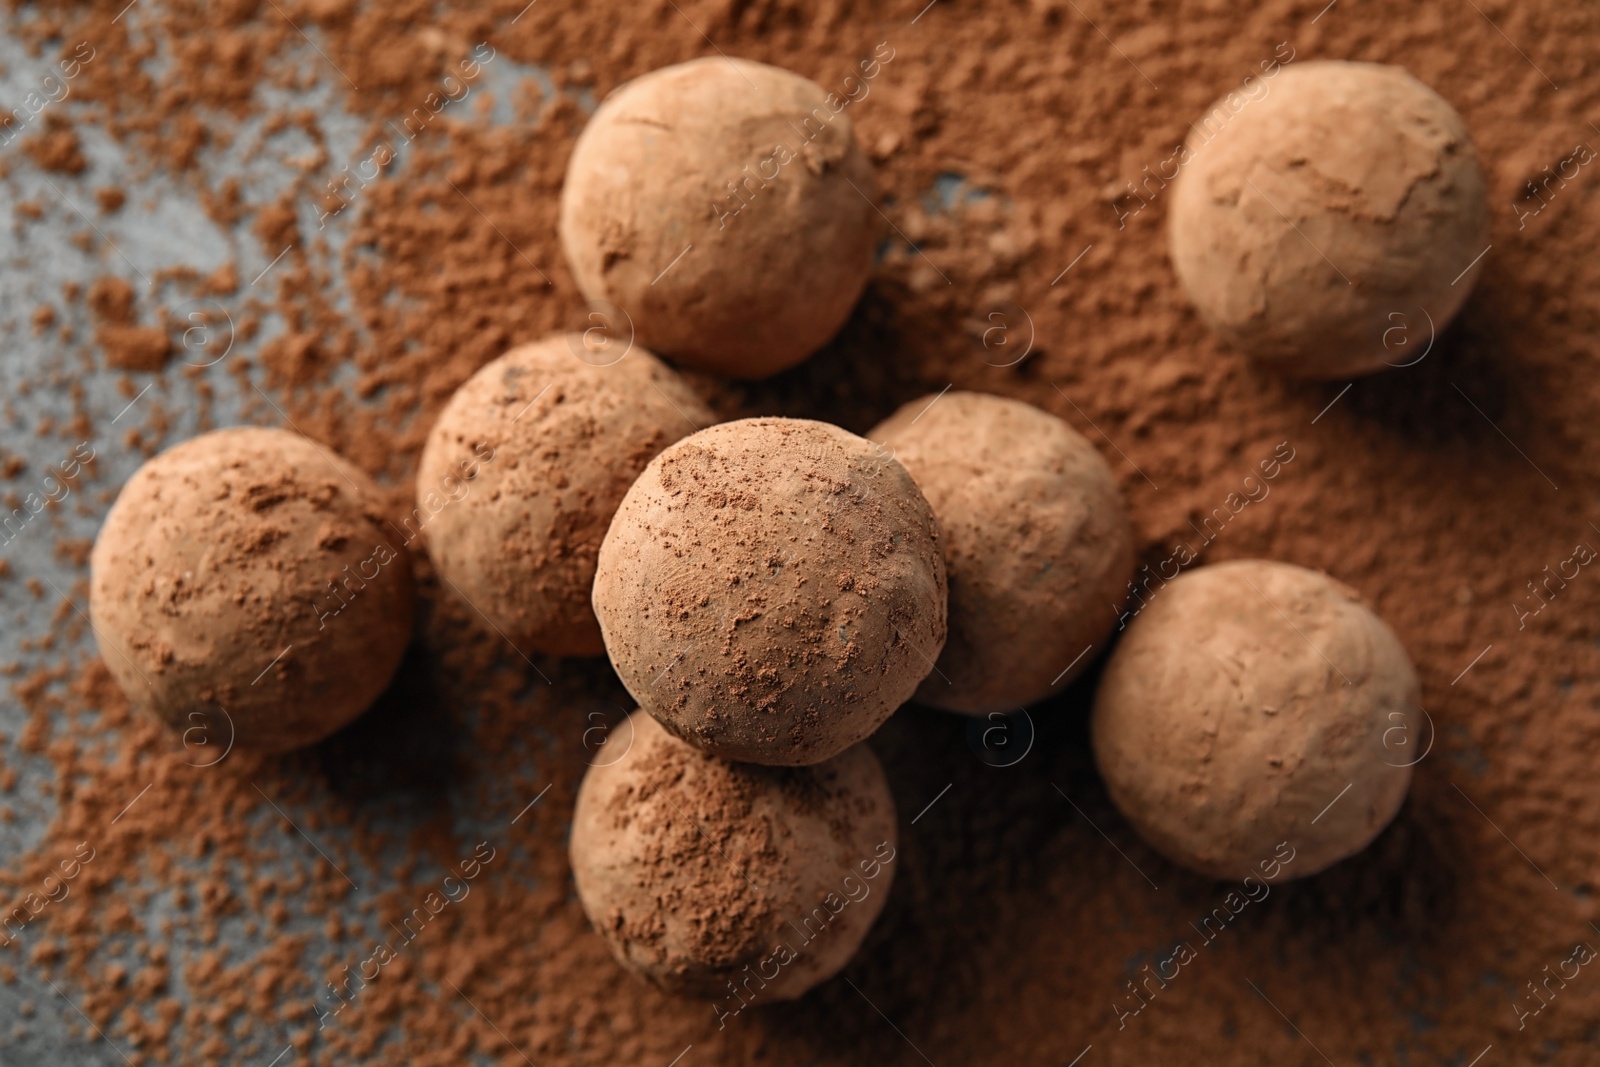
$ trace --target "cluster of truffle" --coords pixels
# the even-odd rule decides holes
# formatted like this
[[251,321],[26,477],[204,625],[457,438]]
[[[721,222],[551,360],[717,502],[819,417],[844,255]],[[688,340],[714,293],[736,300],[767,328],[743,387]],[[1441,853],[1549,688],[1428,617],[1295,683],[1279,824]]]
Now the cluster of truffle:
[[[648,74],[608,97],[574,148],[560,211],[561,238],[584,295],[625,309],[637,332],[620,359],[592,360],[581,335],[558,335],[513,349],[476,372],[450,399],[425,442],[410,516],[395,524],[384,492],[345,460],[283,430],[233,429],[203,435],[153,458],[124,488],[93,550],[92,617],[105,661],[132,700],[177,727],[225,711],[239,744],[277,752],[323,739],[361,713],[386,686],[410,638],[413,598],[409,545],[421,535],[440,579],[524,655],[607,656],[638,705],[627,755],[589,772],[578,794],[570,851],[580,901],[620,962],[672,991],[791,999],[844,967],[885,903],[896,845],[896,812],[881,765],[863,742],[908,700],[972,716],[1011,712],[1061,691],[1108,639],[1135,565],[1135,535],[1111,472],[1094,447],[1059,418],[1013,399],[954,391],[914,400],[862,437],[819,421],[757,417],[722,423],[668,363],[742,377],[763,377],[800,362],[838,330],[867,282],[876,238],[868,163],[821,88],[791,73],[746,61],[700,60]],[[1178,863],[1217,877],[1236,877],[1288,840],[1304,876],[1363,848],[1399,810],[1411,772],[1384,744],[1418,705],[1418,679],[1394,634],[1343,585],[1299,567],[1259,561],[1203,567],[1173,581],[1139,613],[1109,659],[1094,702],[1092,745],[1112,798],[1147,842]],[[1367,328],[1394,301],[1430,306],[1441,325],[1461,301],[1435,278],[1482,237],[1482,178],[1458,116],[1405,72],[1360,64],[1302,64],[1193,160],[1173,196],[1172,259],[1205,318],[1253,355],[1314,376],[1374,369]],[[735,221],[706,207],[723,191],[706,183],[780,155],[791,162]]]

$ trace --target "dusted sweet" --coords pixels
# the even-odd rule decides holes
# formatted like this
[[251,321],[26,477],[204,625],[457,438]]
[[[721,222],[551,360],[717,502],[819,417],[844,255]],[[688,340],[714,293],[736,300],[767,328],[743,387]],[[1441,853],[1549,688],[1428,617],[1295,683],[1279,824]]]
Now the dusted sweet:
[[572,825],[570,856],[580,901],[588,917],[622,964],[670,992],[712,998],[719,1019],[751,1005],[793,999],[839,972],[855,953],[888,898],[896,855],[895,808],[879,761],[866,746],[856,746],[825,762],[805,768],[762,767],[719,760],[667,734],[649,715],[633,714],[631,747],[619,761],[591,767],[580,788]]
[[797,364],[830,339],[845,322],[867,283],[880,233],[870,164],[855,142],[843,100],[801,76],[766,64],[713,56],[653,71],[622,86],[603,102],[577,141],[566,174],[559,215],[560,240],[583,295],[621,308],[632,322],[637,341],[684,365],[742,378],[763,378]]
[[1170,245],[1175,270],[1202,317],[1222,338],[1256,359],[1294,376],[1328,379],[1357,375],[1416,360],[1463,305],[1481,267],[1478,258],[1489,245],[1489,212],[1481,164],[1462,119],[1444,99],[1401,68],[1367,62],[1304,62],[1282,69],[1266,94],[1233,109],[1220,102],[1195,127],[1171,196]]
[[239,746],[278,752],[315,742],[353,720],[385,689],[409,641],[413,608],[412,575],[403,539],[385,518],[379,489],[361,470],[297,434],[275,429],[235,428],[201,434],[150,459],[127,482],[106,519],[92,551],[90,609],[102,658],[131,701],[182,731],[200,726],[220,745],[230,729]]
[[443,577],[521,651],[574,656],[600,655],[605,648],[589,601],[599,547],[619,502],[644,466],[667,445],[716,418],[672,369],[636,344],[617,362],[596,366],[578,355],[586,351],[579,335],[556,335],[515,348],[481,368],[452,396],[429,435],[419,466],[415,522],[425,533],[429,554]]
[[636,701],[678,736],[723,758],[767,764],[803,765],[826,760],[873,733],[931,671],[946,638],[946,584],[937,521],[906,469],[868,441],[826,423],[780,418],[755,418],[720,424],[678,441],[653,460],[625,497],[601,547],[593,601],[613,666]]
[[1059,418],[1020,401],[985,394],[952,392],[910,402],[868,434],[906,467],[932,506],[942,531],[949,590],[949,636],[935,672],[925,678],[915,697],[921,702],[948,710],[977,714],[1014,711],[1064,686],[1093,659],[1081,653],[1105,640],[1133,569],[1132,529],[1112,473],[1093,446]]
[[1389,742],[1394,730],[1419,730],[1420,682],[1398,638],[1351,590],[1320,573],[1278,562],[1249,560],[1204,567],[1182,575],[1159,589],[1127,630],[1108,663],[1096,697],[1092,725],[1093,750],[1112,799],[1145,840],[1174,862],[1216,878],[1241,879],[1272,858],[1281,842],[1295,855],[1288,876],[1307,876],[1363,849],[1394,817],[1406,795],[1412,772]]

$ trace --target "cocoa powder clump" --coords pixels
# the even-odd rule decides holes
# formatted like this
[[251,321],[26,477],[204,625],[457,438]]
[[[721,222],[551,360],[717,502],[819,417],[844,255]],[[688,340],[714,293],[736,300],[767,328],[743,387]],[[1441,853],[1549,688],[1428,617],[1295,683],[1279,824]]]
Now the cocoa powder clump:
[[136,323],[135,292],[130,282],[115,276],[103,276],[90,285],[88,303],[97,320],[95,338],[104,353],[107,365],[118,369],[141,371],[159,371],[164,367],[171,349],[170,337],[162,327],[141,326]]

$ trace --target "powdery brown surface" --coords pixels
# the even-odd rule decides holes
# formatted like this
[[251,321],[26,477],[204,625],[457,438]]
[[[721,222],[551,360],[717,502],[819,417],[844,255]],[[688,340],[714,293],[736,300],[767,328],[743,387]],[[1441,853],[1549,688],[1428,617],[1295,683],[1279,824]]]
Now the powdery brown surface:
[[1128,599],[1133,563],[1132,530],[1113,475],[1091,443],[1060,420],[1032,406],[993,395],[955,392],[912,400],[868,433],[913,475],[939,520],[949,588],[949,635],[935,671],[924,678],[916,697],[931,706],[972,714],[1011,713],[1064,687],[1092,663],[1088,653],[1105,642]]
[[434,426],[419,464],[414,530],[425,532],[429,555],[454,589],[525,653],[596,656],[605,650],[589,599],[600,547],[617,506],[639,473],[662,448],[715,420],[711,412],[669,367],[641,347],[590,354],[580,334],[560,334],[516,348],[487,365],[457,391]]
[[854,138],[842,97],[790,72],[766,65],[714,56],[657,71],[624,87],[602,105],[574,148],[563,189],[560,224],[562,246],[583,293],[627,309],[640,341],[688,365],[741,378],[763,378],[796,365],[831,338],[847,320],[868,281],[881,228],[872,199],[872,167]]
[[571,852],[575,881],[586,912],[622,960],[667,990],[718,1004],[719,1023],[749,1006],[796,998],[848,963],[882,907],[893,880],[896,832],[894,804],[877,758],[866,746],[854,746],[832,760],[802,768],[774,768],[719,760],[671,736],[647,713],[635,712],[623,732],[629,748],[612,761],[599,761],[585,775],[574,813]]
[[[181,732],[200,722],[248,747],[281,752],[323,739],[358,716],[385,689],[407,646],[413,610],[411,562],[383,514],[387,501],[371,479],[292,431],[232,427],[192,438],[150,460],[127,482],[94,545],[89,609],[105,665],[129,699]],[[266,663],[254,678],[241,665]]]
[[818,763],[867,738],[912,695],[934,667],[947,635],[945,569],[937,520],[907,471],[878,446],[832,425],[810,420],[756,418],[716,425],[673,444],[649,464],[624,498],[600,548],[593,601],[610,661],[632,696],[676,736],[721,757],[775,766]]
[[1174,861],[1222,880],[1242,879],[1280,844],[1288,845],[1297,858],[1289,877],[1307,877],[1364,848],[1399,811],[1412,776],[1411,751],[1399,741],[1423,729],[1416,674],[1393,634],[1348,589],[1315,572],[1275,562],[1243,559],[1196,570],[1177,579],[1137,615],[1108,662],[1096,695],[1091,729],[1097,766],[1119,808],[1145,839]]
[[[1577,542],[1596,545],[1596,337],[1600,332],[1593,170],[1553,172],[1596,134],[1600,9],[1561,1],[1364,7],[1308,1],[931,6],[834,3],[583,5],[503,3],[279,4],[360,90],[314,57],[282,13],[249,3],[123,7],[120,1],[27,12],[44,61],[86,39],[99,50],[72,85],[77,115],[182,183],[242,248],[239,268],[192,281],[200,291],[234,292],[288,246],[256,293],[261,355],[212,368],[213,377],[250,365],[300,426],[407,494],[426,427],[454,388],[510,345],[567,325],[581,305],[554,238],[560,175],[584,116],[573,97],[714,50],[785,65],[832,89],[882,42],[894,53],[850,113],[898,229],[845,333],[808,364],[759,386],[701,385],[720,413],[827,417],[862,432],[905,401],[948,385],[1021,397],[1061,416],[1097,443],[1117,473],[1153,572],[1185,541],[1207,561],[1266,556],[1326,570],[1370,599],[1414,657],[1436,733],[1397,821],[1362,855],[1247,905],[1207,942],[1188,925],[1223,905],[1227,887],[1166,865],[1112,811],[1087,755],[1083,713],[1093,677],[1033,716],[1040,731],[1026,760],[1002,770],[973,758],[964,719],[908,709],[873,736],[902,813],[899,871],[883,915],[845,975],[792,1005],[751,1010],[719,1031],[711,1007],[657,994],[616,967],[572,896],[564,842],[593,713],[626,700],[605,667],[543,664],[550,686],[421,570],[423,599],[414,650],[377,710],[315,750],[272,762],[236,753],[212,768],[127,709],[104,669],[78,650],[11,682],[30,716],[5,758],[49,757],[56,817],[36,847],[3,863],[6,900],[20,900],[87,841],[96,857],[0,956],[0,972],[82,1029],[83,1056],[118,1062],[41,981],[50,977],[133,1062],[271,1061],[290,1039],[306,1062],[523,1063],[641,1063],[768,1063],[1065,1064],[1189,1061],[1246,1064],[1421,1062],[1591,1062],[1600,981],[1586,968],[1521,1027],[1512,1000],[1594,935],[1600,818],[1588,756],[1600,741],[1600,578],[1571,564]],[[1187,307],[1165,255],[1166,186],[1153,175],[1207,104],[1276,54],[1402,63],[1460,110],[1488,166],[1493,243],[1468,306],[1418,365],[1353,385],[1287,385],[1217,343]],[[207,178],[201,160],[261,109],[261,87],[316,82],[370,120],[374,139],[486,38],[505,56],[549,65],[560,95],[523,94],[510,128],[475,121],[471,103],[417,137],[404,169],[388,172],[335,220],[350,227],[349,318],[330,299],[314,215]],[[482,836],[499,850],[482,874],[320,1034],[309,1001],[370,953],[377,932],[417,907]],[[361,897],[269,808],[263,793],[364,870],[400,847]],[[30,606],[45,649],[86,634],[70,609],[49,610],[20,577],[1,586],[8,607]],[[1145,977],[1186,938],[1198,954],[1165,986]],[[1295,451],[1271,483],[1244,483],[1283,441]],[[162,422],[147,411],[128,448],[162,440]],[[302,199],[319,196],[341,159],[305,177]],[[284,111],[271,122],[317,132],[315,115]],[[13,224],[30,227],[42,208],[19,205]]]
[[1273,71],[1269,92],[1236,111],[1225,97],[1200,118],[1174,192],[1170,236],[1173,267],[1205,319],[1231,344],[1284,373],[1326,381],[1409,363],[1397,350],[1392,313],[1427,316],[1442,329],[1468,298],[1478,270],[1473,258],[1488,244],[1489,211],[1482,167],[1469,132],[1451,105],[1399,67],[1374,64],[1305,62]]

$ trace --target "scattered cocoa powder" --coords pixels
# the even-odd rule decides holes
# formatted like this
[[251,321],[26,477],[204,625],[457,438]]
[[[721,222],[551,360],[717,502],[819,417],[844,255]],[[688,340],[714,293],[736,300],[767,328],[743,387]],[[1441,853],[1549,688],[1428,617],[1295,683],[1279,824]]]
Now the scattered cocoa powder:
[[97,318],[96,341],[104,352],[107,366],[125,370],[158,371],[164,367],[171,349],[170,338],[164,329],[156,326],[138,326],[135,321],[135,293],[132,284],[119,277],[107,275],[98,279],[90,286],[88,297],[90,308]]
[[43,170],[77,176],[87,168],[88,162],[82,153],[80,141],[76,133],[58,113],[49,113],[44,118],[45,129],[24,141],[23,149]]

